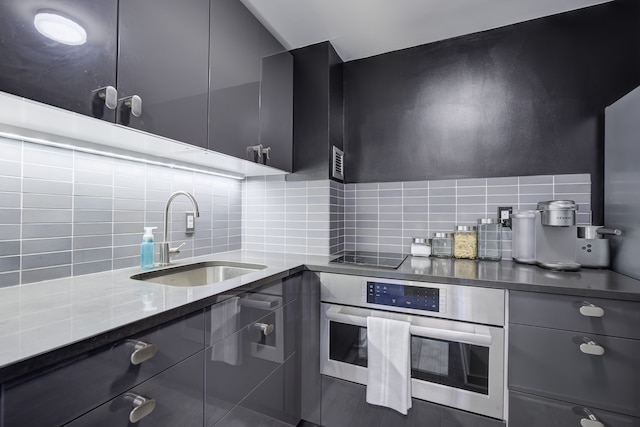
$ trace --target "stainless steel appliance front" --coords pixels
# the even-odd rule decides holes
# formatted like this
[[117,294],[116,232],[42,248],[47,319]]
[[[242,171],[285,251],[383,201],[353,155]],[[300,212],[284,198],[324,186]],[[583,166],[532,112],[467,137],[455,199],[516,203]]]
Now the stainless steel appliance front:
[[390,318],[409,322],[411,335],[412,395],[416,398],[504,420],[504,395],[505,357],[504,330],[505,294],[503,290],[432,283],[414,282],[321,273],[321,374],[367,385],[367,357],[366,320],[368,316]]

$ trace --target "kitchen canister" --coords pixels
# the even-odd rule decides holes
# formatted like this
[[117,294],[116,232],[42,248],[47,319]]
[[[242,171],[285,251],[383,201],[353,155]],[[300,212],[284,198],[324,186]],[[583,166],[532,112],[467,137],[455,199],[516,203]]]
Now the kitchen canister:
[[456,225],[453,237],[453,257],[460,259],[475,259],[477,256],[477,235],[476,226]]
[[435,232],[432,238],[431,243],[432,241],[431,249],[432,253],[432,257],[443,258],[451,258],[453,255],[453,241],[451,233],[441,232]]
[[536,238],[535,234],[536,218],[535,211],[522,211],[511,214],[512,224],[512,257],[514,261],[526,264],[535,264],[535,244]]
[[477,254],[478,259],[483,260],[499,261],[502,257],[502,240],[501,236],[502,224],[497,219],[491,218],[483,218],[478,219],[477,232],[478,239]]
[[411,246],[411,255],[414,256],[424,257],[428,257],[432,254],[432,249],[428,242],[428,239],[424,238],[414,237]]

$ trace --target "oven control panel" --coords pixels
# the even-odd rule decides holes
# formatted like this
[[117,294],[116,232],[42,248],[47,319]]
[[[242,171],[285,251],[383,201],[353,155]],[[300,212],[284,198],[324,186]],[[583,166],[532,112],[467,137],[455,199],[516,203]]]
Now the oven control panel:
[[437,288],[423,287],[372,281],[367,281],[365,286],[366,298],[366,303],[430,311],[444,313],[446,312],[446,290]]

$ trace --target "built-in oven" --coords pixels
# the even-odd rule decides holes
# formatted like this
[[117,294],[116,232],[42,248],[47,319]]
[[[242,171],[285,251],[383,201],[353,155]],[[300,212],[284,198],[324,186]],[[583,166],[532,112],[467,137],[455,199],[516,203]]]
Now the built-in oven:
[[505,294],[504,290],[434,283],[413,282],[321,273],[321,374],[366,385],[368,377],[367,368],[367,317],[380,317],[410,322],[411,389],[412,397],[503,420],[504,416],[505,348],[504,328]]

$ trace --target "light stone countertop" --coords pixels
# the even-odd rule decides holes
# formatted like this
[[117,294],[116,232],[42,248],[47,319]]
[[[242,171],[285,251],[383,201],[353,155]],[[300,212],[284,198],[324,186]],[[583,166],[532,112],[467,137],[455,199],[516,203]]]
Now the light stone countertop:
[[351,266],[328,263],[337,256],[307,256],[294,254],[233,251],[189,259],[175,261],[172,266],[176,266],[206,261],[227,261],[267,265],[265,269],[211,285],[191,287],[175,287],[134,280],[129,277],[140,272],[138,267],[0,289],[0,382],[109,343],[200,309],[216,302],[225,292],[248,285],[261,285],[306,268],[315,271],[414,281],[436,282],[527,291],[640,301],[640,281],[606,270],[583,269],[578,272],[555,272],[510,261],[497,262],[408,257],[397,270],[380,269],[362,266]]

